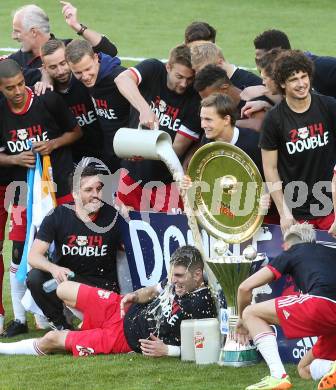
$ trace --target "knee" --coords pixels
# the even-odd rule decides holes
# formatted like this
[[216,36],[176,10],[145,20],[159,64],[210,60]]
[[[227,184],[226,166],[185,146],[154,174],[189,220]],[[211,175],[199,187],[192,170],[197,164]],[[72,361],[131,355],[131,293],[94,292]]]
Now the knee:
[[242,314],[242,318],[244,322],[248,320],[252,317],[255,317],[256,315],[254,305],[249,305],[244,309]]
[[49,278],[51,278],[51,275],[49,275],[45,272],[38,269],[31,269],[27,276],[27,280],[26,281],[27,287],[31,290],[41,290],[42,288],[42,284]]
[[65,281],[61,283],[57,286],[56,293],[57,297],[63,301],[67,299],[68,295],[69,288],[70,290],[71,288],[71,284],[74,282],[69,281]]

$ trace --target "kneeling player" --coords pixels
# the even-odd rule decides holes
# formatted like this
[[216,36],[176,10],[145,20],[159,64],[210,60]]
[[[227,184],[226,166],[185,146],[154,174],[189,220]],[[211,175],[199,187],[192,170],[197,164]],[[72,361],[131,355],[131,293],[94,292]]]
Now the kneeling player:
[[16,354],[41,355],[51,352],[66,350],[77,356],[84,356],[92,354],[108,354],[125,353],[133,351],[156,357],[165,355],[180,356],[180,325],[182,320],[193,318],[206,318],[216,316],[215,304],[211,296],[209,288],[204,284],[203,273],[203,262],[199,251],[191,246],[185,246],[176,250],[172,256],[170,263],[171,267],[171,285],[165,281],[153,287],[146,287],[123,297],[113,292],[69,281],[63,282],[58,286],[57,293],[67,306],[75,308],[84,314],[83,326],[80,331],[72,331],[66,330],[49,332],[43,337],[39,339],[30,339],[12,343],[0,343],[0,354]]
[[[280,325],[288,338],[296,338],[308,336],[319,336],[308,357],[300,363],[299,368],[300,375],[305,378],[318,377],[307,373],[308,369],[313,369],[310,358],[336,360],[335,336],[336,326],[336,277],[333,271],[335,266],[335,249],[315,243],[315,233],[312,226],[307,224],[297,224],[291,226],[284,236],[284,252],[275,258],[266,266],[243,282],[238,289],[238,306],[240,319],[236,329],[238,340],[243,343],[251,337],[270,368],[270,375],[257,384],[248,386],[246,390],[265,389],[288,389],[292,387],[290,380],[280,359],[275,335],[269,324]],[[291,275],[302,293],[297,295],[284,296],[253,305],[250,304],[253,289],[277,279],[284,274]],[[332,372],[327,373],[322,379],[319,385],[319,389],[325,389],[334,388],[336,383],[336,375],[334,367]]]

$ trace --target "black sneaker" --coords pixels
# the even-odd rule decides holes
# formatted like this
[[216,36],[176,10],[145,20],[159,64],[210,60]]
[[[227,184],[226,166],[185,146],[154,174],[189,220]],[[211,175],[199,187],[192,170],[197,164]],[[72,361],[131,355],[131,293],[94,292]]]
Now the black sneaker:
[[27,323],[22,323],[18,320],[12,320],[8,325],[3,334],[3,337],[13,337],[21,334],[28,333],[28,328]]

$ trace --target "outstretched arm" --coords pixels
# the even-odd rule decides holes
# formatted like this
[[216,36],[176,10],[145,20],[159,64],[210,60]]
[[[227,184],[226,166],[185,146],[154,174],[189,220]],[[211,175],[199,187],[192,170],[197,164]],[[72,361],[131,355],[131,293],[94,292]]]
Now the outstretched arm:
[[114,80],[120,92],[140,114],[139,119],[140,124],[148,127],[153,129],[159,125],[158,119],[146,101],[141,94],[138,87],[137,83],[138,81],[134,73],[130,70],[126,70],[118,75]]

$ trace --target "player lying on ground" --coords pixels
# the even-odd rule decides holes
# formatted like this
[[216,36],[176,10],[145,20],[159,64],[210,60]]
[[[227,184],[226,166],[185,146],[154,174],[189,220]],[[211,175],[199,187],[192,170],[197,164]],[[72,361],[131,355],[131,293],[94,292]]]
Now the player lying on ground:
[[144,288],[123,296],[116,293],[74,282],[66,281],[60,284],[57,289],[57,295],[69,308],[75,308],[84,314],[84,318],[81,330],[75,331],[51,331],[41,338],[24,340],[12,343],[0,343],[0,354],[9,354],[43,355],[48,353],[66,350],[72,352],[74,356],[86,356],[92,354],[126,353],[131,351],[135,351],[150,356],[180,356],[180,324],[183,319],[216,317],[215,305],[208,288],[204,283],[202,258],[198,250],[190,245],[176,249],[170,260],[171,276],[171,285],[167,280],[157,285]]
[[[292,225],[284,235],[284,252],[275,258],[267,265],[243,282],[238,288],[238,310],[240,318],[236,330],[237,341],[245,343],[251,338],[265,360],[270,370],[270,375],[258,383],[247,387],[246,390],[266,389],[290,389],[292,385],[279,356],[278,348],[275,335],[270,325],[280,325],[288,338],[298,338],[308,336],[319,336],[317,342],[300,363],[298,368],[301,376],[306,379],[319,379],[324,375],[319,384],[317,389],[327,389],[334,388],[336,384],[336,365],[333,364],[330,371],[330,360],[336,360],[336,300],[335,249],[315,243],[315,232],[312,226],[305,223]],[[283,274],[291,275],[302,294],[280,297],[257,304],[251,305],[252,290],[279,278]]]

